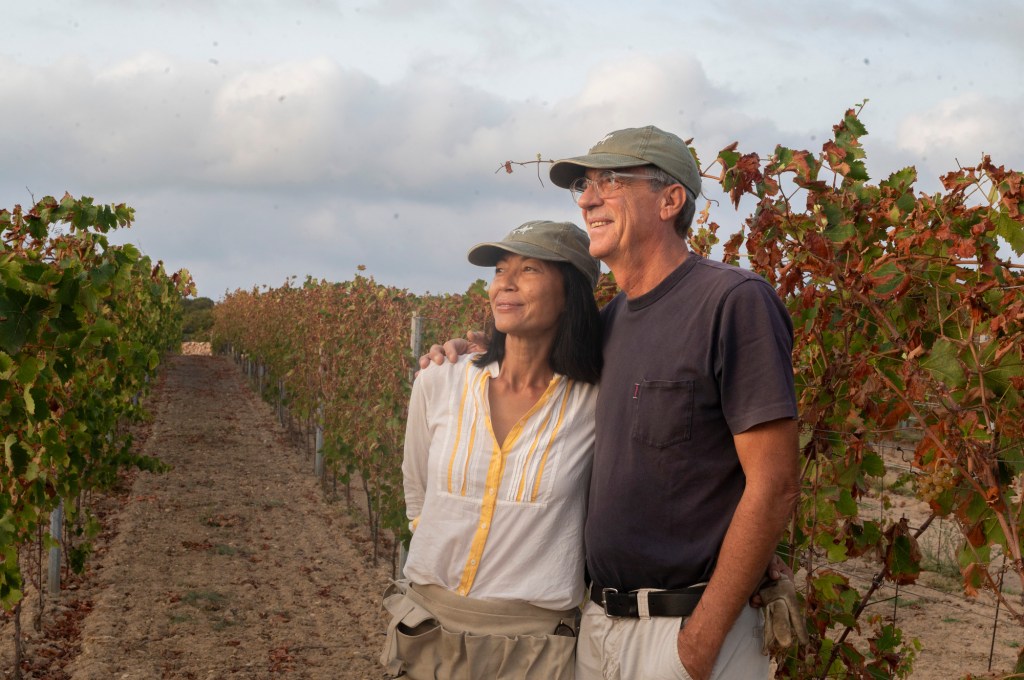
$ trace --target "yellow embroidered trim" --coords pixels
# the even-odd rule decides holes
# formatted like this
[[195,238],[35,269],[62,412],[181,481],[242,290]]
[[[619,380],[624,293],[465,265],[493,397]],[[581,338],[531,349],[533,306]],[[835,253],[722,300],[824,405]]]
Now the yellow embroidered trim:
[[539,494],[539,491],[548,456],[562,425],[563,425],[571,391],[574,382],[570,380],[567,383],[555,428],[550,437],[542,458],[536,477],[533,492],[530,499],[531,502],[535,502]]
[[522,502],[526,479],[527,472],[531,461],[539,445],[539,442],[549,423],[551,414],[549,413],[537,431],[528,453],[523,463],[520,476],[520,480],[516,494],[516,502]]
[[484,371],[478,379],[478,383],[473,391],[473,396],[477,406],[473,410],[473,420],[470,427],[470,435],[463,468],[462,484],[460,490],[460,495],[464,497],[467,495],[467,484],[469,477],[469,471],[470,463],[474,450],[479,418],[481,413],[485,413],[484,408],[485,401],[482,398],[482,394],[485,388],[487,381],[490,377],[489,372]]
[[468,594],[474,581],[488,536],[495,509],[499,487],[504,470],[506,455],[499,446],[495,445],[488,470],[485,491],[481,509],[480,520],[471,543],[469,555],[457,591],[464,596]]
[[472,363],[467,361],[466,373],[467,377],[464,382],[463,391],[460,400],[459,410],[455,440],[451,451],[447,477],[447,489],[448,493],[452,493],[452,478],[454,465],[457,454],[459,450],[459,443],[461,439],[463,417],[465,410],[466,401],[470,388],[468,376]]

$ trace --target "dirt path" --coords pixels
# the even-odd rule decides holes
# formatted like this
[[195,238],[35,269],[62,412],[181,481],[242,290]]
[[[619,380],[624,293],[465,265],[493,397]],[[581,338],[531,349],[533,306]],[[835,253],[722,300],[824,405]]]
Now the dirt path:
[[288,440],[269,407],[257,399],[227,358],[179,355],[169,359],[159,392],[152,398],[154,423],[143,451],[174,466],[163,475],[139,474],[120,518],[119,532],[95,568],[97,592],[81,633],[81,653],[65,670],[73,680],[176,678],[376,678],[384,677],[376,661],[382,638],[378,598],[390,574],[390,566],[369,567],[364,529],[346,514],[344,503],[327,504],[305,458]]

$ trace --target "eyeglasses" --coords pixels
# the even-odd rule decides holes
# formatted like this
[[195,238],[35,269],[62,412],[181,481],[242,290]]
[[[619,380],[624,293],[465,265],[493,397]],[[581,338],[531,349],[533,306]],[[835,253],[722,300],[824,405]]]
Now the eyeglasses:
[[569,188],[573,201],[578,202],[582,194],[590,187],[595,188],[599,197],[605,198],[621,190],[624,185],[623,179],[652,179],[652,177],[646,174],[615,172],[617,171],[604,171],[595,178],[590,178],[583,176],[572,181]]

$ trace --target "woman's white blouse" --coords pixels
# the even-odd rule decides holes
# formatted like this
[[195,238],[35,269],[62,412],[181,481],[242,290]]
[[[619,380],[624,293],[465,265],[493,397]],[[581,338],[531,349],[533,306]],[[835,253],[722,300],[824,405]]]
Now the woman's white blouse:
[[403,471],[407,511],[414,532],[404,573],[414,583],[439,585],[466,596],[483,599],[524,601],[547,609],[564,610],[580,604],[584,593],[583,527],[594,444],[594,410],[598,387],[555,375],[538,403],[511,429],[502,447],[496,440],[491,427],[488,394],[489,379],[499,376],[498,363],[476,368],[467,354],[456,364],[433,365],[420,373],[413,386],[407,425]]

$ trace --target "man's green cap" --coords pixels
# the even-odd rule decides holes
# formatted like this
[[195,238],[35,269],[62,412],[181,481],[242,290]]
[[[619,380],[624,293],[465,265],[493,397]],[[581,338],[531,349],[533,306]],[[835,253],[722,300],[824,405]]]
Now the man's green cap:
[[695,197],[700,194],[701,184],[700,172],[692,154],[684,141],[676,135],[661,130],[653,125],[640,128],[631,128],[615,131],[607,135],[590,149],[587,155],[559,160],[551,167],[550,176],[553,183],[567,189],[573,181],[585,174],[586,169],[618,169],[643,165],[653,165],[663,170],[692,192]]
[[532,221],[523,224],[510,232],[502,241],[477,244],[468,251],[468,259],[470,263],[480,266],[494,266],[504,254],[510,252],[526,257],[549,261],[561,261],[570,263],[583,273],[592,289],[596,286],[600,270],[600,263],[589,254],[589,237],[581,228],[570,222]]

